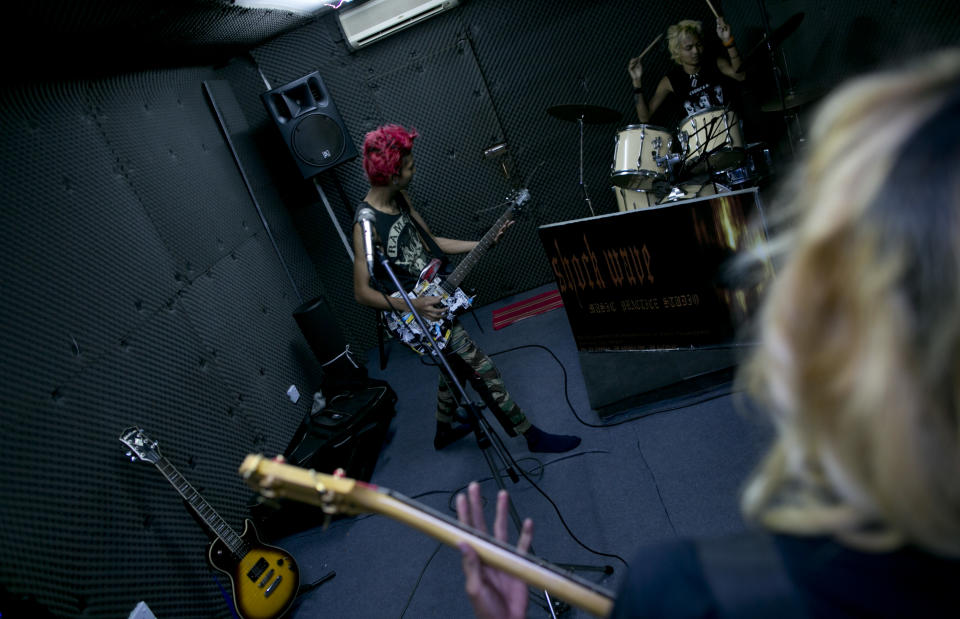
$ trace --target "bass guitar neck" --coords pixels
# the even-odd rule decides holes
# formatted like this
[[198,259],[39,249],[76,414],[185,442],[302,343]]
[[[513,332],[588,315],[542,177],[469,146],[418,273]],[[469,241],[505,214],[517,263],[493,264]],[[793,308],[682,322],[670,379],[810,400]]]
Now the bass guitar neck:
[[520,578],[530,586],[548,591],[552,595],[594,615],[604,617],[612,610],[614,593],[534,556],[517,552],[514,548],[433,509],[393,491],[348,478],[326,475],[253,454],[246,457],[239,471],[249,485],[268,498],[283,498],[320,506],[327,513],[378,513],[399,521],[450,546],[456,547],[462,542],[469,543],[485,563]]

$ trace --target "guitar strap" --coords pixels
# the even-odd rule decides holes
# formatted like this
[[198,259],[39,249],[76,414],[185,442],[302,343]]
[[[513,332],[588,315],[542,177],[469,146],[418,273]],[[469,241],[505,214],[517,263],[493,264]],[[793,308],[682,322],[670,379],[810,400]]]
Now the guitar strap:
[[408,218],[418,233],[422,241],[427,248],[432,257],[441,259],[444,267],[443,273],[446,274],[446,268],[449,263],[449,258],[438,246],[431,235],[426,232],[412,215],[410,207],[402,193],[398,193],[396,197],[398,207]]

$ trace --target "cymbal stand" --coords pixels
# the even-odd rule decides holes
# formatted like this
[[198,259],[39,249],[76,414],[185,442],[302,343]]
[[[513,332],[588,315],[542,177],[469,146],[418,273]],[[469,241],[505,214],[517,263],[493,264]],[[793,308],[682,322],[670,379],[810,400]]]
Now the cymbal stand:
[[795,156],[794,139],[790,124],[787,120],[785,95],[783,85],[783,77],[781,73],[780,67],[776,60],[772,38],[773,34],[771,29],[768,15],[765,4],[765,0],[758,0],[761,15],[765,34],[764,39],[773,75],[782,112],[784,112],[784,124],[787,134],[788,144],[790,148],[791,156]]
[[583,140],[584,116],[582,115],[578,118],[579,138],[579,184],[583,198],[585,201],[592,216],[596,215],[593,208],[584,179],[583,148]]

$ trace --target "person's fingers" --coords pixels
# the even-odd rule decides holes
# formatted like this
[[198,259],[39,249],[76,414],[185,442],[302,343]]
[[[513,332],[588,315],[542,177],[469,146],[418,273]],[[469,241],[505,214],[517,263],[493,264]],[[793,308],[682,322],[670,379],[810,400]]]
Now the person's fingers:
[[472,526],[467,501],[467,497],[462,493],[458,493],[455,498],[455,503],[458,521],[468,526]]
[[506,490],[500,490],[497,497],[496,514],[494,524],[494,536],[498,541],[506,542],[508,533],[507,528],[509,501],[509,496]]
[[465,590],[469,596],[474,597],[480,593],[482,585],[481,570],[481,564],[478,556],[474,550],[465,542],[460,542],[458,546],[461,552],[462,564],[465,577]]
[[483,504],[478,482],[471,482],[468,487],[468,496],[472,526],[484,533],[488,532],[483,512]]
[[523,521],[520,536],[518,540],[517,547],[518,551],[522,553],[527,553],[532,543],[533,531],[534,526],[532,519],[528,518]]

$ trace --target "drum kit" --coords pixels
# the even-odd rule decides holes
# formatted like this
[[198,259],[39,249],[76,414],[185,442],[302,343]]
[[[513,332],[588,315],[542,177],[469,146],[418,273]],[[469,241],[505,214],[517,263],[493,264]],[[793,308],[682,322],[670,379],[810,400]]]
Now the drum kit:
[[[708,107],[689,115],[680,122],[675,130],[652,124],[629,124],[618,129],[614,141],[614,152],[610,170],[610,182],[620,211],[646,208],[704,196],[764,185],[774,174],[771,152],[765,142],[745,143],[740,117],[731,107]],[[548,108],[547,113],[562,120],[578,122],[580,130],[580,185],[591,214],[595,214],[583,179],[583,124],[610,124],[620,121],[621,113],[603,106],[567,104]],[[762,59],[764,50],[770,53],[797,29],[804,13],[795,14],[776,30],[771,30],[764,11],[766,34],[745,57],[744,66],[754,66]],[[791,90],[763,106],[763,111],[786,113],[819,97],[821,92],[796,92]],[[646,54],[660,36],[641,55]]]
[[614,155],[610,173],[614,193],[620,210],[631,210],[757,186],[772,174],[770,151],[764,143],[745,144],[741,125],[737,113],[728,107],[709,107],[683,118],[675,133],[665,127],[647,124],[626,125],[619,130],[614,141]]
[[[773,174],[770,151],[764,143],[745,144],[741,124],[736,112],[727,107],[709,107],[686,117],[679,124],[675,132],[665,127],[649,124],[630,124],[619,129],[614,139],[614,152],[610,170],[611,187],[620,211],[644,208],[756,186]],[[582,165],[582,138],[583,124],[607,124],[619,121],[621,113],[600,106],[568,104],[548,109],[548,113],[564,120],[576,120],[580,124],[581,146],[581,183],[587,203],[593,213],[583,180]]]

